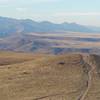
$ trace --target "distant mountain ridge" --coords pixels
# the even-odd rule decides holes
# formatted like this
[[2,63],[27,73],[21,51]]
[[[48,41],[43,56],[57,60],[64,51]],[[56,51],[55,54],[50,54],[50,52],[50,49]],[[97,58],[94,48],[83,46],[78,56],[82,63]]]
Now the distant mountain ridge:
[[15,33],[24,33],[39,32],[62,32],[66,31],[77,32],[86,32],[91,33],[96,32],[100,32],[99,28],[98,30],[92,27],[88,27],[83,25],[80,25],[76,23],[68,23],[64,22],[66,23],[56,24],[51,22],[45,21],[41,22],[37,22],[29,19],[22,20],[11,18],[4,17],[0,17],[0,37],[3,37],[14,34]]

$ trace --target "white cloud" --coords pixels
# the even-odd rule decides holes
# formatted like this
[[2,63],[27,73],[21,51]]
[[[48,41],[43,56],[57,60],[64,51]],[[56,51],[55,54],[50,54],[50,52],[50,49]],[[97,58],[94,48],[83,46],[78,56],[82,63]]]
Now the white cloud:
[[12,4],[16,2],[18,0],[0,0],[0,6],[3,6]]
[[[12,2],[22,2],[23,1],[23,3],[28,1],[23,0],[0,0],[0,4],[4,4]],[[58,1],[60,0],[29,0],[28,2],[36,3],[49,2],[53,2]]]
[[58,1],[60,0],[31,0],[32,2],[37,3],[48,2],[53,2]]
[[25,5],[34,4],[38,4],[47,3],[47,4],[51,3],[55,3],[61,1],[59,0],[0,0],[0,7],[14,6],[19,5]]
[[23,8],[20,7],[15,9],[18,11],[21,12],[25,12],[29,9],[26,8]]
[[0,4],[8,3],[14,0],[0,0]]
[[100,16],[100,12],[60,12],[62,13],[57,13],[53,16],[66,16],[64,17],[69,16]]

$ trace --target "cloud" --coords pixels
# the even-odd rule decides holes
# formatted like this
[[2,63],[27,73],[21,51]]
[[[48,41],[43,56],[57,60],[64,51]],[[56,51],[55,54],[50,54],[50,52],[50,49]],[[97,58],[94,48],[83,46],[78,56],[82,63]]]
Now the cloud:
[[[22,2],[23,1],[23,3],[28,1],[23,0],[0,0],[0,4],[5,4],[13,2]],[[30,0],[28,2],[36,3],[40,3],[44,2],[42,3],[47,2],[47,3],[50,2],[60,1],[58,0]]]
[[49,3],[47,2],[55,2],[60,0],[29,0],[32,1],[34,3],[40,3],[44,2],[43,3],[45,2]]
[[53,16],[100,16],[100,12],[62,12],[61,13],[57,13]]
[[0,4],[3,4],[8,3],[14,1],[12,0],[0,0]]
[[16,2],[18,0],[0,0],[0,6],[10,5]]
[[29,9],[20,7],[15,9],[18,11],[21,12],[25,12]]
[[37,4],[47,4],[59,2],[61,0],[0,0],[0,7],[4,7],[13,6],[26,5],[27,5],[34,4],[32,5]]

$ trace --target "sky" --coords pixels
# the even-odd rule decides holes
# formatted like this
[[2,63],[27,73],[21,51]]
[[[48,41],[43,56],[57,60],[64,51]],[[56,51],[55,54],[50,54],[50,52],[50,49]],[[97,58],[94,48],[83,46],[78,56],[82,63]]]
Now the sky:
[[50,21],[56,23],[60,23],[67,22],[72,23],[74,22],[79,24],[86,25],[99,26],[100,28],[100,0],[0,0],[0,16],[15,18],[22,19],[31,19],[35,21]]

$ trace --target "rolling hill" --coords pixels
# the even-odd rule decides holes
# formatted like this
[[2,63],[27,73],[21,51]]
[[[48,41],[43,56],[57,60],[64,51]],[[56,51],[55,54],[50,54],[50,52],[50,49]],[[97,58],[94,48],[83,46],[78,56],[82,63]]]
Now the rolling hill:
[[5,38],[1,38],[0,41],[0,50],[12,51],[27,52],[41,53],[52,54],[62,54],[66,53],[71,52],[91,53],[100,54],[100,35],[98,34],[91,34],[86,33],[82,34],[83,33],[78,33],[72,32],[74,33],[69,32],[61,33],[63,34],[58,33],[54,32],[56,33],[31,33],[20,35],[21,34],[17,35],[13,35]]
[[39,52],[49,54],[47,53],[58,54],[72,52],[79,52],[92,53],[96,53],[100,54],[100,34],[95,32],[99,32],[99,27],[86,26],[80,25],[76,23],[63,23],[59,24],[48,22],[49,21],[38,22],[28,19],[15,19],[4,17],[0,17],[0,50],[14,51],[29,52],[35,52],[35,53]]
[[24,53],[4,52],[0,52],[0,98],[2,98],[2,100],[100,100],[100,67],[100,60],[100,56],[96,55],[82,54],[74,54],[54,55],[48,55],[38,54]]

